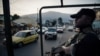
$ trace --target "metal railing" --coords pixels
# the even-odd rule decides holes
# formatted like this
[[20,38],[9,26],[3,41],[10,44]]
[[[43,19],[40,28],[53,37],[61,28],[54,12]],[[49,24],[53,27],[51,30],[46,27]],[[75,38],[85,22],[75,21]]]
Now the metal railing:
[[100,4],[82,4],[70,5],[63,5],[62,1],[61,3],[61,6],[57,5],[53,6],[44,6],[40,8],[39,13],[39,19],[40,23],[39,21],[40,25],[40,40],[41,46],[40,44],[41,48],[41,56],[45,56],[43,54],[44,51],[43,50],[43,41],[42,37],[43,39],[42,34],[42,10],[44,9],[57,8],[64,8],[77,7],[91,7],[100,6]]

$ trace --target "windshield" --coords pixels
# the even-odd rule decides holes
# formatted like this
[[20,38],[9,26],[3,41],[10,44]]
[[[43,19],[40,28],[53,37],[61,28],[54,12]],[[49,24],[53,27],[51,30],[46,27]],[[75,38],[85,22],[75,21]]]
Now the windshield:
[[58,27],[62,27],[64,25],[57,25]]
[[24,32],[19,32],[17,33],[13,36],[20,37],[25,37],[26,33]]
[[56,29],[48,29],[49,32],[56,32]]
[[45,30],[45,28],[42,28],[42,30]]

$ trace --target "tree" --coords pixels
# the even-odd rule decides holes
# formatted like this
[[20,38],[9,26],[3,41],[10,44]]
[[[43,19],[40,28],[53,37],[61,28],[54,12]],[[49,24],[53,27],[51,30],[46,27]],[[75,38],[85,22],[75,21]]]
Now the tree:
[[45,21],[45,25],[46,27],[50,26],[50,21],[48,20]]
[[20,16],[16,14],[15,13],[12,17],[12,21],[20,18]]
[[57,22],[58,21],[54,20],[52,22],[52,26],[55,26]]
[[63,25],[63,21],[61,17],[58,18],[58,23],[59,25]]
[[57,21],[54,19],[50,20],[46,20],[45,23],[46,28],[47,27],[51,27],[56,25]]

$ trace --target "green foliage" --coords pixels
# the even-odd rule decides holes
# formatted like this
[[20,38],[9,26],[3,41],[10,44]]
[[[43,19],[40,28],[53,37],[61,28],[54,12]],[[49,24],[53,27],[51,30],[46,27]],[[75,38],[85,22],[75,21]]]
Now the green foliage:
[[50,21],[48,20],[45,21],[45,25],[46,27],[50,26]]
[[58,21],[54,20],[52,22],[52,26],[55,26],[57,22]]
[[63,21],[61,17],[58,18],[58,23],[59,25],[63,25]]
[[53,19],[51,20],[47,20],[45,21],[45,25],[46,27],[50,27],[55,26],[57,22],[55,21],[57,20]]
[[20,16],[16,14],[15,13],[12,17],[12,21],[20,18]]

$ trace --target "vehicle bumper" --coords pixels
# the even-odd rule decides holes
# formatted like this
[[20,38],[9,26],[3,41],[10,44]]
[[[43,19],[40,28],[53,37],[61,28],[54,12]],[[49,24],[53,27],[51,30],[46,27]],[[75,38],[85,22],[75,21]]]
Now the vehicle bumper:
[[52,34],[48,35],[50,34],[44,36],[48,38],[48,39],[52,39],[57,37],[57,35],[50,35]]
[[56,32],[60,33],[63,33],[63,30],[59,30]]

